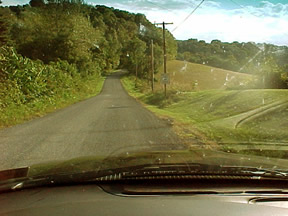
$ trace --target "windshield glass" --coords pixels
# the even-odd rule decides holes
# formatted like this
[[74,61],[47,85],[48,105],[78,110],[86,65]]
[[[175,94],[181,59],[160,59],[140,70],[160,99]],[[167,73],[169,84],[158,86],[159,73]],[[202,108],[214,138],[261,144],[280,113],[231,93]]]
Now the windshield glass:
[[[0,170],[24,167],[51,162],[51,166],[59,167],[58,161],[65,165],[60,172],[65,172],[65,166],[78,164],[80,170],[85,170],[90,162],[109,161],[114,168],[134,165],[162,163],[200,163],[223,166],[267,167],[274,170],[287,168],[288,146],[288,5],[287,1],[275,0],[258,1],[254,0],[128,0],[89,0],[1,0],[0,10]],[[87,164],[81,167],[77,157]],[[117,157],[127,158],[118,161]]]

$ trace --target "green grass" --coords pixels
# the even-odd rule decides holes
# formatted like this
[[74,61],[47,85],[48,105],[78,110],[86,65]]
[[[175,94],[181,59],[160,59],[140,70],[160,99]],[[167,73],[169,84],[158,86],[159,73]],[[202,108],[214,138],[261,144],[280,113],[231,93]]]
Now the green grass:
[[[234,127],[235,122],[242,120],[247,112],[254,110],[263,106],[266,104],[270,104],[276,101],[287,99],[288,94],[288,90],[247,90],[243,91],[239,90],[208,90],[206,91],[202,91],[187,93],[180,95],[176,95],[171,92],[167,99],[166,106],[163,106],[161,100],[163,100],[157,95],[147,94],[138,98],[147,104],[156,105],[153,110],[157,110],[157,100],[159,99],[158,113],[163,113],[185,124],[190,124],[197,128],[212,139],[218,142],[223,142],[257,140],[271,140],[273,141],[281,139],[288,140],[288,135],[286,132],[288,128],[286,122],[287,114],[287,106],[276,110],[274,112],[260,116],[252,121],[249,121],[237,128]],[[270,120],[273,119],[273,124]],[[277,131],[272,132],[277,128]],[[282,132],[280,137],[280,131]]]
[[[198,140],[203,143],[207,143],[219,147],[218,149],[231,152],[240,152],[246,154],[262,155],[267,156],[271,150],[271,157],[286,157],[288,150],[286,144],[288,141],[288,125],[287,121],[288,111],[288,90],[274,89],[257,89],[235,90],[228,90],[220,89],[184,92],[173,90],[168,86],[168,92],[166,100],[163,92],[158,90],[153,94],[148,90],[135,89],[133,85],[133,78],[125,76],[122,80],[124,86],[130,94],[146,105],[146,107],[160,117],[173,119],[176,132],[184,138],[187,138],[193,141]],[[272,144],[267,146],[266,142]]]
[[[217,68],[199,64],[186,62],[184,61],[174,60],[167,62],[167,71],[170,75],[171,83],[168,88],[180,91],[202,90],[215,89],[240,88],[244,85],[248,84],[256,78],[251,75]],[[163,70],[160,66],[159,70],[161,73],[156,75],[156,79],[160,80],[160,74],[161,74]],[[161,88],[159,85],[157,89]]]
[[78,102],[96,95],[101,91],[105,78],[103,77],[100,78],[97,76],[91,77],[89,79],[81,81],[81,85],[76,89],[67,89],[60,92],[53,97],[42,97],[30,103],[19,105],[12,104],[4,109],[0,110],[0,128],[7,127],[22,123],[28,120],[45,115],[56,110],[66,107],[74,103]]

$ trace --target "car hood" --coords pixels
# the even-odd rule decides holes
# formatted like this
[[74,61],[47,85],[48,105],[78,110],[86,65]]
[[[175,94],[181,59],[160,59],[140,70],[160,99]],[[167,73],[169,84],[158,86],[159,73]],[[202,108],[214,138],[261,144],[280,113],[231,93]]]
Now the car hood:
[[188,150],[160,151],[127,152],[122,154],[105,157],[93,156],[85,157],[81,157],[63,161],[55,161],[37,164],[27,167],[3,171],[0,172],[0,180],[6,180],[15,178],[30,177],[65,174],[76,173],[81,173],[93,171],[95,172],[103,170],[112,170],[122,168],[128,168],[133,166],[163,164],[183,164],[196,163],[208,165],[230,166],[241,167],[254,167],[273,170],[288,170],[288,160],[258,156],[247,155],[223,152],[204,149],[192,149]]

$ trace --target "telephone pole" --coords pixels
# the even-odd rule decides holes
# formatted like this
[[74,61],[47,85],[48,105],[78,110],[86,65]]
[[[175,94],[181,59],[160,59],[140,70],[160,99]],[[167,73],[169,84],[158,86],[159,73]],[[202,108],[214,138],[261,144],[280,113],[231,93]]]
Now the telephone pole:
[[153,38],[151,41],[151,84],[152,92],[154,92],[154,49]]
[[[166,28],[165,30],[165,25],[174,24],[172,23],[165,23],[164,21],[161,23],[155,23],[155,25],[162,25],[163,33],[163,47],[164,63],[164,74],[165,76],[167,72],[166,63],[167,59],[166,52],[166,43],[165,32]],[[167,94],[166,91],[166,84],[168,83],[164,82],[164,83],[165,99]]]
[[136,59],[136,64],[135,77],[136,75],[135,82],[135,88],[137,88],[138,76],[138,62]]

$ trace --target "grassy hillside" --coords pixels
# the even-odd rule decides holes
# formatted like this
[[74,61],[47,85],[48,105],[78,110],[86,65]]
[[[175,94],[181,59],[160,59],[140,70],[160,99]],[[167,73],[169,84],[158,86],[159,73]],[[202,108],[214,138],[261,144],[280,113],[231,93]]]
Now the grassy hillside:
[[[163,91],[157,91],[153,94],[147,90],[147,85],[139,85],[141,88],[135,89],[133,84],[134,79],[130,77],[123,78],[123,83],[130,94],[145,103],[148,108],[158,115],[167,119],[171,122],[173,122],[174,128],[180,136],[189,140],[189,144],[193,146],[197,142],[208,147],[212,145],[226,151],[238,151],[246,153],[261,154],[276,156],[286,157],[288,150],[287,142],[288,144],[288,126],[287,122],[288,110],[288,90],[276,89],[257,89],[235,90],[226,90],[220,85],[223,80],[224,74],[222,78],[218,78],[218,87],[221,89],[210,89],[212,84],[208,79],[205,85],[203,80],[202,90],[181,92],[177,92],[168,87],[169,91],[166,99],[164,98]],[[210,67],[188,63],[190,66],[190,72],[184,72],[188,75],[182,78],[183,86],[190,77],[201,77],[198,72],[207,73],[208,68],[213,71],[210,77],[221,77],[224,71]],[[241,74],[225,71],[228,74],[238,75],[240,79],[250,79],[249,75]],[[181,61],[173,61],[168,64],[174,66],[174,68],[180,67]],[[175,71],[175,79],[181,87],[180,75],[179,77]],[[158,89],[162,89],[160,83],[157,83]],[[171,85],[175,84],[172,78]],[[173,71],[171,67],[167,70]],[[138,89],[144,90],[146,86],[146,91],[142,91]],[[194,70],[198,67],[198,71]],[[198,66],[193,68],[192,66]]]
[[[255,77],[251,75],[221,69],[204,65],[182,61],[177,60],[167,61],[167,71],[170,75],[171,83],[168,87],[172,89],[176,89],[182,91],[200,90],[213,89],[219,89],[234,88],[245,85],[254,79]],[[163,74],[163,66],[159,68],[159,72],[156,76],[159,81],[162,72]]]

